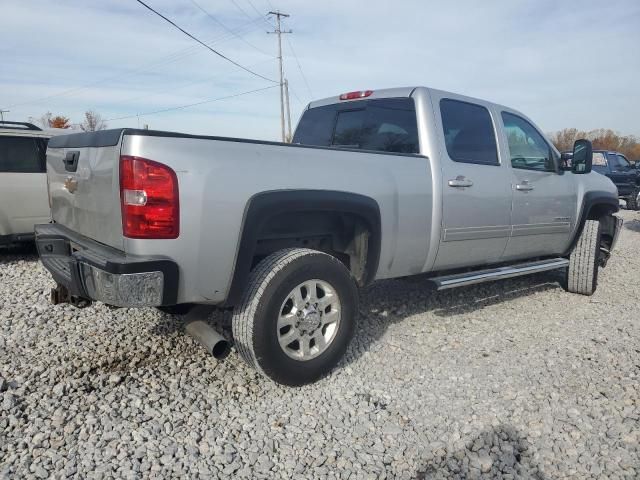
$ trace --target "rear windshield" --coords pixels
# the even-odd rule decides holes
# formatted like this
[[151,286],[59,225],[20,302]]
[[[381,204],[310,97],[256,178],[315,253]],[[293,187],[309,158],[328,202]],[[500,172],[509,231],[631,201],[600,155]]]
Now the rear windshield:
[[293,143],[309,145],[403,153],[419,153],[419,146],[414,99],[408,98],[390,98],[384,99],[364,100],[312,108],[304,112],[293,138]]

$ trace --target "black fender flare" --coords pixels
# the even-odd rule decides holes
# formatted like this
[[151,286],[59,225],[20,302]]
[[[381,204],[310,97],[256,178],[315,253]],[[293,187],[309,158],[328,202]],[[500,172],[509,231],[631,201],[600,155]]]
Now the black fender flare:
[[600,208],[604,211],[608,212],[609,215],[619,211],[619,200],[617,195],[606,191],[593,191],[585,193],[583,199],[579,217],[579,222],[569,246],[564,256],[570,255],[581,234],[587,219],[594,208]]
[[352,214],[356,215],[365,221],[370,232],[367,252],[365,285],[373,281],[378,268],[381,245],[381,220],[379,204],[369,196],[347,192],[324,190],[278,190],[259,193],[251,197],[246,205],[241,231],[241,238],[236,252],[235,265],[230,288],[224,304],[230,306],[237,305],[240,301],[248,280],[257,243],[259,233],[271,218],[288,212],[319,211]]

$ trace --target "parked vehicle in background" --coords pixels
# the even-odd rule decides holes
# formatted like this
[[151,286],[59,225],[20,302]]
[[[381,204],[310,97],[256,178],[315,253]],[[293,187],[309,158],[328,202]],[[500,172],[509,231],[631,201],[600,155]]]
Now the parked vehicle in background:
[[[233,338],[241,356],[263,374],[282,384],[297,385],[315,380],[335,366],[344,353],[354,331],[358,305],[358,288],[378,279],[427,274],[439,290],[555,269],[565,269],[567,291],[590,295],[597,289],[598,269],[606,264],[621,228],[616,188],[608,178],[591,173],[592,145],[584,139],[575,143],[571,172],[561,169],[559,153],[529,118],[510,108],[438,90],[421,87],[352,92],[311,103],[303,113],[291,144],[129,129],[70,135],[51,140],[46,156],[54,223],[36,226],[37,246],[42,261],[57,283],[51,300],[85,306],[95,299],[114,306],[158,306],[168,309],[207,305],[232,309]],[[195,329],[213,354],[224,340],[201,321]]]
[[[593,170],[610,178],[615,185],[618,191],[619,198],[625,200],[627,208],[633,210],[639,210],[640,201],[640,171],[637,167],[637,164],[629,162],[624,155],[616,151],[598,150],[594,150],[593,155]],[[565,152],[562,157],[570,157],[569,152]]]
[[34,240],[34,224],[49,221],[50,212],[47,194],[46,165],[46,146],[50,137],[69,132],[65,130],[57,129],[43,130],[33,124],[27,123],[3,121],[0,125],[0,245]]

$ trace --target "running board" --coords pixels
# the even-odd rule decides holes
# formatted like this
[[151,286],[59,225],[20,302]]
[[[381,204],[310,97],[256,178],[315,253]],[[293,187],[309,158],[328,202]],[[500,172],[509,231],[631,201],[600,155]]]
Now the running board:
[[554,258],[545,260],[518,264],[496,268],[466,272],[458,274],[434,277],[429,280],[436,284],[436,290],[443,290],[458,287],[514,277],[546,271],[567,267],[570,262],[564,258]]

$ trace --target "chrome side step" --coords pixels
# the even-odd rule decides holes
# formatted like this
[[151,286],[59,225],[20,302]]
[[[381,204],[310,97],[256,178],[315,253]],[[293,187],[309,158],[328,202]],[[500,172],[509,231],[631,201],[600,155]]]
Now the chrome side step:
[[436,286],[436,290],[443,290],[458,287],[525,275],[567,267],[570,262],[564,258],[554,258],[545,260],[518,264],[483,270],[479,270],[457,274],[435,277],[430,279]]

